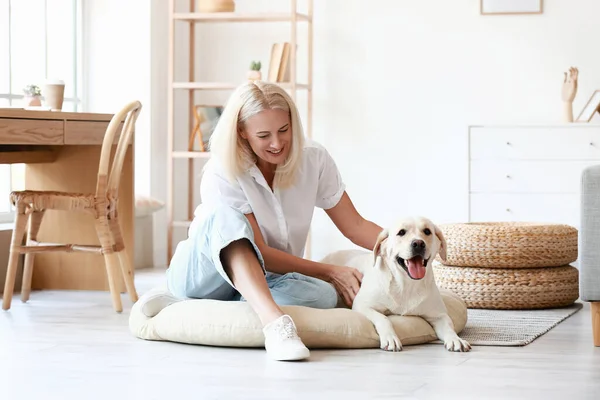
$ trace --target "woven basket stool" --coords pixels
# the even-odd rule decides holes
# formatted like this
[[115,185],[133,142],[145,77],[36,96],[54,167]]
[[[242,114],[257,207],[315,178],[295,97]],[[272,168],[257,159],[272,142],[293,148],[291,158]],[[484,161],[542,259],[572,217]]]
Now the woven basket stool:
[[514,268],[498,269],[447,266],[434,262],[433,269],[436,282],[440,288],[451,290],[464,300],[469,308],[498,309],[531,309],[554,308],[570,305],[578,299],[579,295],[578,269],[568,265],[559,267],[539,268]]
[[568,225],[517,222],[487,222],[478,223],[443,224],[439,226],[442,231],[447,242],[447,258],[442,264],[452,266],[498,268],[531,268],[564,266],[576,261],[578,254],[578,230]]

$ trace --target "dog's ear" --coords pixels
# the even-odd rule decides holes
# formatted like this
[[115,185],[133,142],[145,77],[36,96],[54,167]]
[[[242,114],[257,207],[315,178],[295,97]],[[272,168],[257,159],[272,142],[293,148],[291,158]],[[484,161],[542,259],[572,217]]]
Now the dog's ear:
[[439,227],[434,225],[435,227],[435,231],[436,235],[440,242],[440,247],[438,253],[441,259],[445,262],[447,257],[447,243],[442,231]]
[[373,265],[375,265],[378,255],[379,257],[381,245],[384,240],[388,238],[389,234],[389,232],[387,229],[383,229],[379,234],[377,238],[376,243],[373,250]]

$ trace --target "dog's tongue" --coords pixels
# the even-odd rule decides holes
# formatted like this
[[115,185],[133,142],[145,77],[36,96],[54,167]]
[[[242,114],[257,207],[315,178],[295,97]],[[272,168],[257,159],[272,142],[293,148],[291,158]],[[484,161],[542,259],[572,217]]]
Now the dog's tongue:
[[426,272],[426,268],[424,265],[424,261],[422,257],[417,256],[407,260],[406,261],[409,273],[413,279],[421,279],[425,276]]

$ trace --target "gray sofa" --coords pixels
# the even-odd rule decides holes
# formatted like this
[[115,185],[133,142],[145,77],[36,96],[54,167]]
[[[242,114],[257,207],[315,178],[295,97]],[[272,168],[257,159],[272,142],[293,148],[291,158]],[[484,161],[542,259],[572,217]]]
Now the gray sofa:
[[594,346],[600,346],[600,165],[585,168],[582,174],[581,185],[581,222],[579,236],[579,240],[580,296],[583,301],[591,302],[593,332]]

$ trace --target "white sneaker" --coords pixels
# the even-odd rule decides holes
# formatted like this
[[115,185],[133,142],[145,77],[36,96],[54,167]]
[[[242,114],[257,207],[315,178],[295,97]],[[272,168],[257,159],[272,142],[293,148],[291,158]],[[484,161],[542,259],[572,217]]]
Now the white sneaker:
[[284,315],[263,327],[263,332],[265,336],[265,347],[268,355],[275,360],[280,361],[286,361],[299,360],[308,358],[310,354],[309,350],[303,343],[297,333],[296,327],[293,321],[289,315]]

